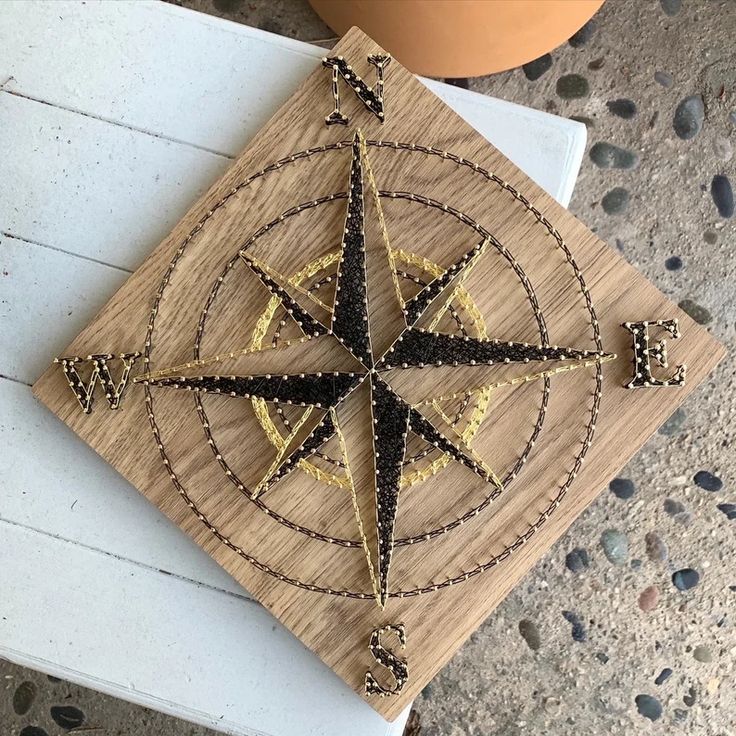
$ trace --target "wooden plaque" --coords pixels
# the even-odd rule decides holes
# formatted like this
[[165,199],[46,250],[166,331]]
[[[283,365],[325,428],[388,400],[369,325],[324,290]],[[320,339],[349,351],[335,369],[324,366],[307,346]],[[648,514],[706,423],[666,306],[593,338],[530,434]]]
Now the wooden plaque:
[[[34,386],[35,395],[174,521],[388,720],[397,716],[631,456],[704,378],[724,354],[721,346],[616,253],[555,202],[394,60],[383,68],[383,99],[374,58],[384,52],[358,29],[352,29],[329,55],[351,66],[319,68],[91,322]],[[306,339],[294,316],[302,310],[319,324],[336,326],[338,292],[346,320],[360,314],[361,295],[335,285],[348,283],[346,251],[357,183],[362,189],[370,337],[374,353],[389,349],[417,294],[446,278],[421,334],[453,335],[451,346],[418,345],[407,369],[378,361],[335,409],[277,402],[237,390],[185,391],[231,377],[309,374],[354,374],[356,360],[335,340]],[[371,417],[382,410],[375,389],[380,376],[411,409],[404,447],[401,433],[383,434],[381,462],[396,454],[400,491],[383,503],[378,532]],[[340,428],[274,485],[262,484],[311,431],[316,417],[335,417]],[[455,370],[453,349],[462,341],[499,354],[492,364],[465,356]],[[345,124],[326,125],[336,95]],[[463,457],[457,456],[434,437],[454,437]],[[127,387],[118,397],[123,366],[131,366]],[[358,98],[356,74],[373,87]],[[466,253],[473,264],[449,278]],[[398,293],[406,312],[392,316]],[[398,626],[402,624],[407,646],[399,648]],[[416,350],[432,356],[422,368]],[[85,395],[93,369],[98,383]]]

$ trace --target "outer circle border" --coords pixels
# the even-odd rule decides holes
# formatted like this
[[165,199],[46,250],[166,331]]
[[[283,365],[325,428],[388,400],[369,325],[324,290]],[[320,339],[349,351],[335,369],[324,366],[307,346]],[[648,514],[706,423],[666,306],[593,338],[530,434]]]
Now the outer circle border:
[[[559,506],[576,476],[592,443],[602,395],[602,365],[597,363],[595,375],[595,389],[585,438],[571,470],[561,488],[536,521],[500,553],[466,572],[429,586],[389,592],[389,598],[411,597],[440,590],[468,580],[500,563],[529,540]],[[603,351],[599,325],[591,297],[583,276],[569,248],[558,231],[530,201],[511,185],[496,175],[477,164],[455,154],[432,147],[394,141],[368,140],[368,146],[406,151],[415,151],[449,160],[460,166],[469,168],[511,195],[544,227],[563,252],[579,284],[590,316],[596,350]],[[269,567],[237,545],[211,524],[187,492],[172,469],[155,418],[153,397],[149,386],[144,384],[146,411],[156,444],[167,472],[181,497],[194,514],[218,540],[261,571],[296,587],[310,591],[357,599],[373,599],[373,593],[334,589],[302,582]],[[201,231],[209,219],[242,189],[255,180],[298,160],[309,158],[315,154],[351,146],[351,141],[342,141],[304,150],[274,162],[232,187],[196,224],[179,246],[165,271],[156,293],[147,326],[143,355],[146,367],[150,364],[153,334],[160,303],[173,271],[188,245]]]

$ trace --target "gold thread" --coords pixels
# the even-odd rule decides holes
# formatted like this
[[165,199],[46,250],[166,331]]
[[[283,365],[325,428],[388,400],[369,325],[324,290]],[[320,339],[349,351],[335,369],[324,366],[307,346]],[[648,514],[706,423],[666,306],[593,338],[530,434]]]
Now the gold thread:
[[292,441],[297,435],[313,411],[313,407],[309,406],[301,416],[277,453],[277,455],[263,479],[258,484],[253,491],[252,498],[257,498],[274,473],[280,468],[286,452]]
[[391,274],[396,296],[401,308],[405,309],[405,302],[402,295],[395,262],[393,250],[391,246],[386,225],[382,207],[380,201],[379,192],[367,152],[366,140],[361,130],[359,128],[356,134],[358,136],[361,156],[365,163],[365,167],[374,205],[377,211],[383,241],[389,263],[389,267]]
[[446,418],[446,416],[436,403],[453,400],[470,395],[479,391],[486,390],[491,391],[506,386],[511,386],[534,381],[539,379],[596,365],[609,362],[617,358],[617,354],[607,354],[591,360],[579,360],[571,364],[530,374],[526,374],[502,381],[495,382],[457,393],[447,394],[418,402],[417,406],[432,405]]
[[[490,466],[471,448],[467,447],[468,453],[477,464],[483,469],[486,474],[490,476],[493,483],[499,490],[503,490],[504,487],[502,482],[498,477]],[[455,429],[451,418],[439,407],[438,399],[430,403],[447,424],[449,429],[462,440],[462,434],[458,433]]]
[[448,290],[449,292],[447,298],[431,323],[428,329],[430,331],[435,331],[442,317],[448,309],[451,302],[456,298],[459,287],[465,282],[479,260],[480,256],[484,254],[490,242],[487,237],[481,246],[473,256],[470,263],[464,269],[454,288]]
[[293,287],[295,291],[307,297],[326,311],[330,311],[330,308],[325,304],[310,291],[301,287],[299,283],[293,277],[289,279],[262,261],[250,255],[248,257],[252,262],[275,280]]
[[[278,296],[271,296],[266,309],[259,318],[255,326],[251,342],[251,350],[258,350],[262,349],[262,343],[274,314],[276,310],[282,303]],[[272,344],[270,347],[277,347]],[[284,347],[283,342],[281,347]]]
[[355,487],[349,461],[344,435],[339,425],[335,409],[331,407],[330,412],[333,423],[338,439],[342,456],[346,471],[351,498],[359,534],[365,554],[373,592],[377,603],[382,610],[384,607],[381,603],[380,594],[370,551],[368,540],[365,533]]

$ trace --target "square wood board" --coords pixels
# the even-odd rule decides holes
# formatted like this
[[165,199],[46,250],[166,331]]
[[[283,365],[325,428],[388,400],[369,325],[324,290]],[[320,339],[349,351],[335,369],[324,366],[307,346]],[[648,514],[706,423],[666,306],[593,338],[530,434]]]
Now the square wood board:
[[[197,405],[194,394],[130,383],[116,412],[109,410],[100,392],[89,415],[82,412],[58,364],[52,364],[34,386],[34,394],[199,544],[358,693],[389,720],[397,716],[617,472],[721,359],[723,348],[616,253],[555,202],[395,60],[385,70],[385,122],[381,123],[340,80],[342,111],[350,118],[347,126],[324,124],[333,106],[331,70],[319,68],[267,124],[219,182],[212,187],[65,351],[66,356],[143,351],[150,362],[137,361],[133,374],[166,368],[202,357],[239,350],[299,336],[293,321],[278,328],[281,308],[237,255],[242,248],[288,278],[297,301],[308,299],[303,289],[330,305],[345,213],[345,188],[350,167],[351,140],[358,127],[364,132],[403,295],[409,297],[490,233],[492,245],[457,292],[438,329],[459,334],[598,350],[600,345],[617,359],[542,379],[478,391],[442,402],[442,410],[504,482],[504,491],[489,503],[489,484],[413,437],[409,441],[400,497],[388,604],[382,611],[370,594],[370,580],[336,440],[255,503],[237,487],[253,488],[275,457],[275,446],[298,420],[301,410],[207,395]],[[678,319],[682,336],[675,340],[653,325],[652,339],[668,338],[670,368],[653,367],[661,378],[687,363],[685,386],[624,389],[632,374],[632,337],[623,322]],[[367,643],[375,627],[403,622],[407,639],[408,681],[400,693],[384,698],[363,694],[368,669],[389,687],[393,680],[372,656]],[[344,56],[366,81],[376,76],[366,57],[383,51],[359,29],[351,29],[330,54]],[[396,376],[395,388],[409,399],[418,388],[444,397],[456,379],[440,369]],[[223,361],[222,373],[286,372],[288,365],[272,367],[270,351]],[[489,374],[468,368],[465,387],[505,382],[522,373],[512,363]],[[357,500],[371,549],[375,543],[373,494],[360,486]],[[376,206],[366,201],[366,239],[381,240]],[[346,409],[346,432],[359,436],[369,424],[361,412]],[[381,303],[393,286],[368,274],[372,303]],[[372,332],[379,337],[385,327],[370,320]],[[311,354],[317,365],[334,355]],[[357,463],[371,469],[372,456]]]

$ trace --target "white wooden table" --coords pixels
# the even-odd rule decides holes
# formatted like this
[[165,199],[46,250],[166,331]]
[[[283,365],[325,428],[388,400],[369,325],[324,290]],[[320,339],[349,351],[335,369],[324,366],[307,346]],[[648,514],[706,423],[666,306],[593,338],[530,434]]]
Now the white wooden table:
[[[96,689],[230,733],[281,736],[372,736],[401,734],[407,715],[388,725],[182,533],[30,396],[29,385],[87,322],[316,65],[322,49],[164,4],[145,2],[5,2],[0,8],[0,447],[0,656]],[[426,83],[563,204],[569,201],[585,145],[585,126],[434,82]]]

